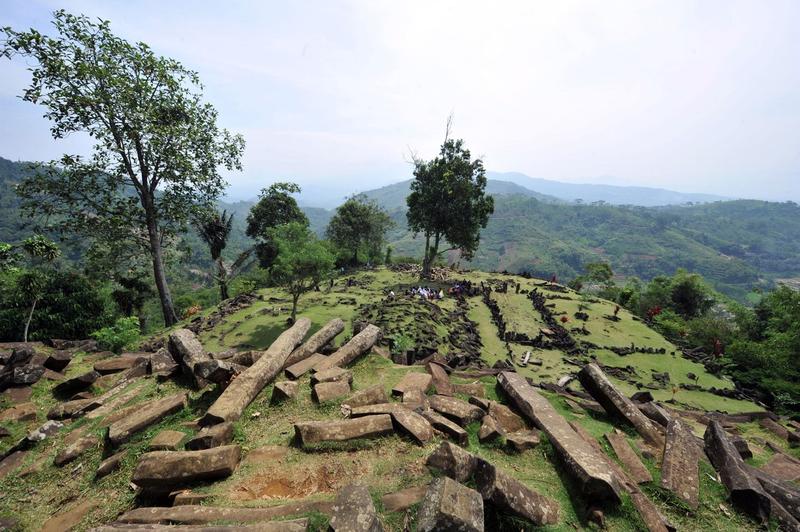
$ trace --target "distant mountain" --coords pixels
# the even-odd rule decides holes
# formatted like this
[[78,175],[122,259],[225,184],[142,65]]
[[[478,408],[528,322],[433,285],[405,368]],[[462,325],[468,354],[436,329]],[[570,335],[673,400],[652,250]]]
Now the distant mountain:
[[573,202],[579,200],[585,203],[591,203],[601,201],[614,205],[635,205],[648,207],[670,205],[679,205],[689,203],[705,203],[732,199],[711,194],[685,193],[657,188],[634,186],[621,186],[598,184],[575,184],[539,178],[533,178],[519,172],[487,172],[487,176],[491,179],[509,181],[531,190],[567,201]]

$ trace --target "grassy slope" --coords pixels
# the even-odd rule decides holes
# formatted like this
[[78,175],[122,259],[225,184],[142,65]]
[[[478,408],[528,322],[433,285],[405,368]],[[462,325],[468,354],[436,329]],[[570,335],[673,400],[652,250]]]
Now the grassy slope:
[[[331,498],[336,490],[356,478],[369,484],[374,496],[427,482],[431,476],[424,464],[425,457],[438,445],[438,439],[422,448],[399,436],[322,447],[310,452],[292,446],[293,424],[301,420],[340,418],[338,404],[316,405],[311,400],[308,376],[302,378],[299,399],[279,405],[270,404],[272,386],[267,386],[236,424],[236,441],[242,445],[246,460],[228,480],[196,488],[212,496],[207,505],[263,506],[281,503],[288,497]],[[64,468],[52,467],[52,458],[76,429],[101,434],[102,420],[79,420],[28,455],[24,467],[39,463],[39,469],[21,480],[12,475],[0,482],[0,515],[20,518],[27,529],[35,529],[50,515],[86,499],[102,501],[81,523],[81,530],[109,520],[134,504],[134,493],[127,487],[138,456],[146,450],[147,442],[163,427],[192,432],[181,424],[202,414],[218,392],[203,395],[194,391],[189,409],[163,420],[122,447],[129,452],[120,470],[99,481],[91,480],[102,455],[98,447]],[[589,339],[599,345],[647,345],[668,348],[667,355],[631,355],[624,358],[602,350],[596,354],[603,363],[617,366],[634,365],[649,383],[649,369],[668,370],[677,382],[690,371],[700,375],[700,385],[729,385],[704,372],[701,367],[670,353],[672,347],[661,337],[623,312],[621,322],[613,323],[601,318],[611,310],[607,302],[590,303]],[[487,458],[538,491],[561,502],[561,522],[548,530],[565,531],[587,526],[583,512],[589,503],[575,494],[555,463],[551,447],[546,442],[521,456],[509,455],[498,446],[477,443],[477,424],[470,427],[470,450]],[[282,329],[288,310],[285,294],[275,290],[264,290],[264,300],[228,318],[215,329],[201,336],[209,350],[265,348]],[[417,281],[413,276],[380,270],[355,276],[364,285],[344,290],[340,282],[332,293],[313,293],[302,297],[300,314],[312,319],[315,328],[336,315],[350,323],[359,305],[383,300],[382,290],[401,289]],[[708,478],[709,465],[702,466],[701,508],[693,515],[656,486],[646,488],[651,497],[681,530],[744,530],[757,528],[733,512],[730,518],[718,509],[725,499],[722,488]],[[381,383],[387,391],[408,371],[422,371],[420,367],[397,366],[376,354],[361,358],[353,367],[355,390]],[[533,331],[541,322],[522,294],[494,294],[514,330]],[[505,357],[506,346],[498,339],[488,311],[478,297],[470,300],[470,317],[478,323],[487,362]],[[560,397],[545,394],[563,415],[584,425],[589,432],[598,437],[614,428],[606,417],[572,410]],[[730,411],[754,410],[753,404],[723,399],[707,393],[680,391],[676,401]],[[536,353],[546,361],[541,370],[519,369],[535,379],[552,380],[576,367],[563,364],[560,351]],[[606,514],[608,529],[637,531],[639,524],[630,503]],[[43,380],[35,385],[34,401],[40,409],[39,423],[53,403],[50,382]],[[175,383],[158,384],[148,378],[134,403],[179,389]],[[68,369],[68,377],[88,370],[91,358],[80,354]],[[389,530],[403,529],[403,514],[381,513]],[[570,292],[573,301],[553,299],[557,311],[572,312],[579,296]],[[742,426],[746,433],[779,442],[754,424]],[[482,378],[488,397],[498,398],[494,377]],[[18,437],[35,425],[3,423]],[[503,276],[477,272],[468,275],[475,283]],[[757,447],[754,463],[762,463],[769,457],[769,451]],[[526,348],[511,344],[515,356]],[[8,447],[11,438],[0,441],[0,449]],[[654,462],[644,459],[647,465],[658,475]],[[655,395],[667,398],[672,393],[655,391]],[[315,523],[322,524],[325,517],[314,516]],[[616,381],[627,392],[631,386]],[[613,456],[603,439],[600,444]],[[627,432],[632,443],[636,440],[632,432]],[[534,282],[522,280],[524,288]]]

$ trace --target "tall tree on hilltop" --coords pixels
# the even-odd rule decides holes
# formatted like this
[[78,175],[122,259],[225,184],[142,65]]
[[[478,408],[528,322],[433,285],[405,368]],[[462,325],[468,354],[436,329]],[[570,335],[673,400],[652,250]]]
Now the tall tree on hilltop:
[[6,38],[0,46],[0,55],[10,58],[18,55],[33,61],[31,85],[23,92],[23,100],[44,105],[54,139],[60,139],[74,132],[85,132],[95,141],[91,157],[64,155],[59,161],[44,165],[17,187],[27,213],[57,222],[60,229],[107,241],[130,238],[149,254],[166,326],[178,322],[164,268],[163,247],[175,241],[171,237],[185,228],[195,208],[210,208],[226,186],[217,168],[240,169],[244,139],[218,127],[215,107],[202,102],[202,87],[198,75],[175,60],[158,56],[144,43],[130,43],[112,34],[108,21],[95,21],[60,10],[54,13],[55,38],[44,35],[36,30],[16,31],[9,27],[2,28]]
[[270,270],[277,255],[278,250],[272,238],[271,230],[279,226],[289,223],[296,222],[305,227],[310,223],[291,194],[299,193],[301,189],[296,183],[278,182],[262,190],[258,201],[251,209],[247,219],[246,234],[257,241],[255,248],[261,267]]
[[384,243],[387,230],[393,225],[391,218],[377,203],[360,194],[349,198],[337,208],[326,229],[326,236],[335,245],[346,253],[354,265],[359,264],[359,252],[363,253],[368,261],[377,262],[381,257],[381,248]]
[[[448,120],[447,134],[437,157],[429,161],[415,159],[414,178],[411,183],[411,192],[407,199],[407,219],[409,228],[415,235],[421,233],[425,235],[425,246],[422,275],[428,278],[433,263],[438,256],[450,250],[459,249],[464,259],[470,260],[478,246],[480,238],[480,229],[486,227],[489,216],[494,212],[494,199],[485,194],[487,180],[482,160],[473,158],[461,139],[455,140],[449,138],[450,124]],[[450,247],[440,251],[439,247],[443,240],[449,243]]]

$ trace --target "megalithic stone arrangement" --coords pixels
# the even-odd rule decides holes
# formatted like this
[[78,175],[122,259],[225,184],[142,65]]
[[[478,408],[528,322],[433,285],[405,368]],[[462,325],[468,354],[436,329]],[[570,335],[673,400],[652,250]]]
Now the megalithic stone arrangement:
[[282,371],[289,355],[303,339],[311,326],[311,321],[307,318],[298,318],[292,327],[282,333],[253,365],[248,368],[235,378],[209,409],[200,421],[201,426],[206,426],[228,421],[235,421],[239,419],[246,408],[264,388],[271,381]]
[[336,318],[331,320],[314,334],[305,342],[291,353],[285,363],[285,367],[289,367],[310,357],[316,353],[335,338],[339,334],[345,329],[345,323],[341,318]]
[[368,325],[341,348],[314,367],[314,371],[320,371],[334,367],[342,367],[348,365],[360,356],[366,353],[380,340],[381,334],[381,329],[373,324]]
[[498,383],[510,398],[520,412],[547,435],[570,474],[578,483],[586,497],[610,501],[617,504],[621,501],[620,488],[614,476],[609,470],[603,458],[596,453],[574,430],[567,422],[550,404],[547,399],[542,396],[527,382],[523,376],[513,372],[501,372],[498,377]]

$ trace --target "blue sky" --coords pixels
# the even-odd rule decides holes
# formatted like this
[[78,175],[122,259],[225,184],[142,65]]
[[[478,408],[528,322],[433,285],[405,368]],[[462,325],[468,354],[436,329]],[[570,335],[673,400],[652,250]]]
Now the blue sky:
[[[246,136],[245,172],[227,175],[232,198],[247,198],[274,180],[294,180],[307,188],[336,194],[372,188],[410,177],[409,152],[432,157],[442,139],[446,116],[455,113],[455,132],[491,169],[565,181],[644,185],[733,196],[800,200],[800,38],[800,1],[765,1],[557,2],[379,1],[206,2],[198,1],[51,1],[5,0],[0,4],[0,26],[49,30],[49,13],[58,7],[111,20],[113,30],[128,39],[142,41],[198,71],[206,87],[206,98],[219,108],[221,125]],[[0,61],[0,156],[23,160],[48,160],[66,152],[86,152],[87,140],[78,136],[53,142],[41,109],[16,98],[29,81],[24,63]]]

